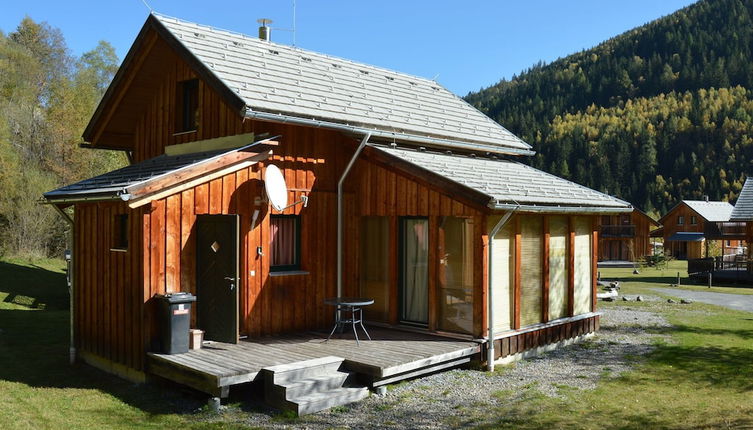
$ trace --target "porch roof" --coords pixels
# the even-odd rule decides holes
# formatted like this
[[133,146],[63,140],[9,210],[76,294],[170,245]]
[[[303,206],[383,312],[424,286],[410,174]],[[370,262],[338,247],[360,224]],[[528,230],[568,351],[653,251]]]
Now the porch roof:
[[514,161],[457,155],[392,147],[374,146],[379,150],[450,180],[489,197],[488,206],[494,209],[512,209],[519,206],[522,211],[547,212],[588,212],[607,213],[632,212],[632,206],[627,202]]
[[693,242],[697,242],[705,240],[704,233],[700,232],[676,232],[666,240],[669,241],[676,241]]
[[176,155],[162,155],[57,189],[43,194],[44,199],[51,203],[68,203],[86,201],[111,200],[121,199],[125,201],[142,199],[178,185],[183,184],[203,175],[206,180],[211,179],[210,174],[220,172],[230,173],[229,169],[237,170],[267,158],[272,153],[265,144],[270,141],[266,139],[240,148],[209,151]]

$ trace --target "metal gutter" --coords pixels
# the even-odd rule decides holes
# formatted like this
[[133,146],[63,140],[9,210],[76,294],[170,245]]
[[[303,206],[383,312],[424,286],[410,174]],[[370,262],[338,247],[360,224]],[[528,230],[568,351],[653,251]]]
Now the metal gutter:
[[488,302],[488,335],[487,358],[487,368],[491,373],[494,369],[494,342],[495,338],[494,327],[493,284],[493,240],[496,235],[509,221],[518,209],[513,209],[501,218],[490,232],[487,247],[488,260],[487,267],[487,286],[488,290],[487,294]]
[[497,210],[511,210],[518,209],[522,212],[543,213],[628,213],[634,211],[631,206],[622,207],[592,206],[548,206],[526,205],[505,204],[495,203],[490,203],[490,208]]
[[58,204],[69,203],[88,202],[111,201],[121,200],[116,193],[118,191],[113,191],[114,195],[97,196],[93,196],[85,197],[87,196],[78,197],[62,198],[58,199],[53,197],[44,197],[44,200],[40,202],[43,204],[51,204],[53,205]]
[[331,129],[361,135],[369,134],[373,137],[383,138],[392,141],[397,139],[417,143],[429,144],[449,148],[457,148],[472,151],[478,151],[489,152],[497,154],[520,155],[535,155],[535,151],[526,149],[508,148],[502,148],[479,143],[480,144],[467,143],[446,139],[385,131],[335,123],[326,121],[302,118],[287,115],[247,110],[245,113],[246,118],[279,123],[287,123],[311,127]]
[[52,205],[55,210],[59,213],[70,227],[68,235],[68,244],[71,251],[71,263],[68,267],[69,293],[69,364],[75,364],[76,355],[74,325],[74,276],[75,270],[72,270],[73,266],[75,263],[75,248],[74,250],[75,242],[73,239],[74,227],[74,222],[72,218],[59,207],[56,205]]
[[338,298],[342,296],[342,244],[343,240],[342,227],[343,208],[342,197],[342,188],[344,181],[355,162],[370,138],[372,134],[366,133],[360,143],[343,172],[338,182],[337,189],[337,296]]

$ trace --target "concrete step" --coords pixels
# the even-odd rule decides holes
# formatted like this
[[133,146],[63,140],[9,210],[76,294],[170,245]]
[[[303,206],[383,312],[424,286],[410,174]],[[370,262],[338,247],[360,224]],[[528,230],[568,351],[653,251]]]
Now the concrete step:
[[317,376],[335,372],[340,368],[344,359],[339,357],[329,356],[325,357],[302,361],[294,363],[280,365],[264,368],[265,378],[268,383],[279,385],[290,383]]
[[350,373],[338,371],[334,372],[315,376],[297,381],[280,384],[275,384],[273,387],[276,396],[281,399],[289,400],[315,393],[329,391],[343,386],[351,375]]
[[364,387],[343,387],[323,392],[314,393],[288,401],[293,410],[300,416],[317,412],[337,406],[343,405],[359,401],[367,397],[369,394],[368,388]]

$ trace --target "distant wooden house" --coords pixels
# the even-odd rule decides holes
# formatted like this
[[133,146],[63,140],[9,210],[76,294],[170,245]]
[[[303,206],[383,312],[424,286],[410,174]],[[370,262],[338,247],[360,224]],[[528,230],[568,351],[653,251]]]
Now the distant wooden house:
[[659,227],[659,223],[643,212],[634,208],[633,212],[624,214],[606,215],[599,217],[599,262],[612,261],[634,262],[648,255],[653,255],[653,251],[650,234],[652,230]]
[[659,221],[663,228],[664,251],[681,260],[702,258],[708,256],[709,249],[708,242],[714,241],[723,255],[741,253],[744,245],[745,233],[745,223],[729,220],[734,207],[727,202],[722,202],[703,200],[683,200],[667,212]]
[[[461,364],[472,358],[508,359],[593,332],[598,326],[595,289],[598,216],[632,211],[629,204],[514,161],[532,153],[530,146],[433,81],[158,15],[149,16],[83,135],[91,148],[125,151],[133,163],[127,167],[44,194],[48,202],[61,209],[73,207],[73,344],[77,358],[137,381],[153,373],[213,394],[226,395],[230,385],[254,380],[265,367],[326,355],[342,356],[348,369],[363,374],[374,386]],[[154,295],[182,291],[197,295],[191,327],[203,329],[216,347],[173,356],[156,353],[160,326]],[[366,322],[384,329],[370,341],[343,347],[320,341],[334,321],[325,297],[365,296],[376,300],[365,312]],[[264,190],[266,170],[273,164],[281,169],[288,187],[288,202],[309,201],[278,211],[269,206]]]

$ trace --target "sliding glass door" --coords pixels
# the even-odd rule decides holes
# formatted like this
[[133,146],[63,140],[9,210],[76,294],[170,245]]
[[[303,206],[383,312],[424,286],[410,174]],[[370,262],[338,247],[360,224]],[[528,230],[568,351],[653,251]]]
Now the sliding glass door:
[[401,218],[400,223],[400,298],[401,306],[400,318],[402,323],[410,323],[425,326],[428,322],[428,242],[429,236],[428,232],[429,224],[427,218]]

